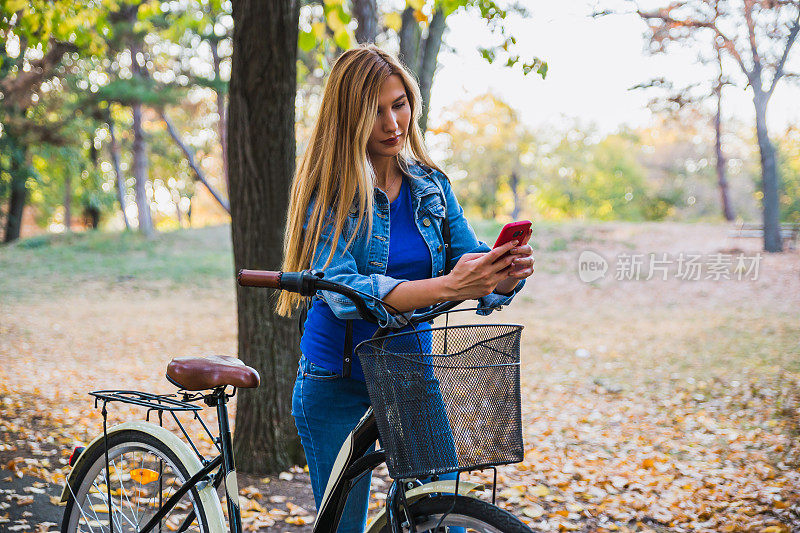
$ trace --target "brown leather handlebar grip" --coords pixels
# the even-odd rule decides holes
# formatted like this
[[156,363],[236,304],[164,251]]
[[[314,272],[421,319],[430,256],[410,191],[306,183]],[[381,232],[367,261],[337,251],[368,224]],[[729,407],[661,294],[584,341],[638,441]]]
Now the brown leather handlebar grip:
[[243,269],[238,272],[237,279],[239,285],[254,287],[264,287],[278,289],[280,288],[280,279],[282,272],[278,271],[273,271],[251,270]]

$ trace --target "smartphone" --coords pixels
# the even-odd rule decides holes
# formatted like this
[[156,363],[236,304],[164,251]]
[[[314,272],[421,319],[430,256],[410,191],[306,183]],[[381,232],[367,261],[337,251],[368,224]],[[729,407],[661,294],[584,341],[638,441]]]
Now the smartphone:
[[527,220],[508,223],[502,229],[494,245],[494,249],[510,241],[517,240],[519,241],[517,247],[527,243],[532,233],[532,222]]

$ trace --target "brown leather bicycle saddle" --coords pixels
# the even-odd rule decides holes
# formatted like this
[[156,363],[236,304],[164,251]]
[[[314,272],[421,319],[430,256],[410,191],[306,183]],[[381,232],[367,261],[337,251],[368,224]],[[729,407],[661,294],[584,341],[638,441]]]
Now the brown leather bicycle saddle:
[[206,357],[176,357],[168,365],[166,374],[168,378],[186,390],[193,391],[211,389],[225,385],[229,385],[240,388],[255,388],[260,384],[260,378],[258,372],[245,364],[236,357],[214,355]]

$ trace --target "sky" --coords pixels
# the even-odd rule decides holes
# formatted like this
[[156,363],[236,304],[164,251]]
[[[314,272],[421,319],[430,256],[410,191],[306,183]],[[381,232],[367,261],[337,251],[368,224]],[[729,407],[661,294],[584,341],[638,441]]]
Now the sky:
[[[516,37],[521,55],[538,56],[547,61],[549,68],[545,81],[535,73],[524,76],[520,70],[489,64],[478,54],[477,47],[493,42],[492,32],[476,14],[459,13],[449,16],[445,42],[454,52],[443,47],[431,97],[431,126],[443,108],[457,100],[466,99],[491,91],[520,112],[522,121],[534,127],[569,125],[577,118],[581,124],[593,124],[602,132],[613,132],[622,124],[637,126],[647,124],[652,116],[646,106],[650,97],[646,91],[629,91],[633,85],[662,76],[678,84],[710,79],[716,76],[714,67],[699,65],[696,49],[684,48],[669,54],[651,55],[645,51],[644,22],[635,15],[619,15],[591,18],[592,3],[582,0],[559,2],[533,0],[525,2],[533,16],[525,19],[517,18],[509,23],[510,33]],[[778,133],[790,124],[800,125],[800,83],[791,84],[785,78],[779,84],[770,102],[768,121],[772,133]],[[752,123],[754,115],[751,93],[736,87],[726,88],[723,113]],[[788,70],[800,71],[800,43],[796,43],[787,63]]]

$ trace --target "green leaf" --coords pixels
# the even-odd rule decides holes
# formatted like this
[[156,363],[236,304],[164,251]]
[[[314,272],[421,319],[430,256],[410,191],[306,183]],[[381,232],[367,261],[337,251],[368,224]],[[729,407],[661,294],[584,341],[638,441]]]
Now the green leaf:
[[312,31],[316,39],[321,40],[324,38],[325,34],[326,24],[323,22],[316,22],[312,24]]
[[341,4],[336,7],[340,20],[345,24],[349,23],[352,19],[352,17],[344,8]]
[[399,12],[388,12],[384,17],[384,23],[386,27],[398,32],[400,31],[402,24],[402,18]]
[[334,42],[341,48],[345,50],[349,49],[351,46],[351,39],[349,35],[346,30],[342,29],[334,32]]
[[523,74],[527,75],[535,69],[537,74],[541,75],[542,79],[545,79],[548,70],[548,66],[547,62],[543,61],[539,58],[535,58],[530,62],[523,64]]
[[495,57],[495,53],[494,51],[487,48],[478,48],[479,52],[482,57],[491,64],[494,61]]
[[28,0],[7,0],[3,9],[4,13],[14,13],[21,10],[25,9],[28,5]]
[[341,18],[339,9],[331,8],[329,9],[326,5],[326,16],[328,25],[335,33],[345,29],[345,21]]
[[448,16],[458,9],[467,5],[467,0],[440,0],[439,8],[443,10],[445,16]]
[[304,31],[299,31],[298,44],[303,51],[307,52],[313,49],[316,45],[316,37],[313,31],[308,32]]

